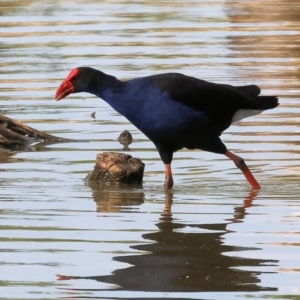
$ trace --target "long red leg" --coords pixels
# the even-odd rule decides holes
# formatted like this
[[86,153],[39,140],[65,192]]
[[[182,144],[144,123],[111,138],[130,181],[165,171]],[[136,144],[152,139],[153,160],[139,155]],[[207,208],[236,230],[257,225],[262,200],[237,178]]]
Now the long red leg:
[[171,189],[173,185],[173,179],[172,175],[171,164],[165,164],[165,179],[164,188],[167,189]]
[[248,181],[252,188],[258,190],[261,188],[259,184],[254,177],[251,172],[242,158],[238,156],[227,150],[225,153],[226,156],[233,161],[238,168],[242,171],[245,177]]

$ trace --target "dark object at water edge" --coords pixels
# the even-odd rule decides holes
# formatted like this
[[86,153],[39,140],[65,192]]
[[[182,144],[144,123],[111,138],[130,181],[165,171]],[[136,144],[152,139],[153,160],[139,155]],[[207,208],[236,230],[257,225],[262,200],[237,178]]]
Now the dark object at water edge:
[[44,141],[59,142],[66,142],[71,140],[54,136],[40,131],[30,127],[21,122],[22,121],[12,119],[8,117],[0,115],[0,147],[7,148],[12,148],[20,146],[27,146],[34,142],[44,140]]

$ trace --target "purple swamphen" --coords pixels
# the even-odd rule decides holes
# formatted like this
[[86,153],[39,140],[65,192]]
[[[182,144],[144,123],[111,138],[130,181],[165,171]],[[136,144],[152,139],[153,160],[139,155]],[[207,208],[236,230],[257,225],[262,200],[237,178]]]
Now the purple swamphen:
[[72,70],[56,91],[55,100],[60,100],[72,93],[87,92],[103,99],[113,108],[125,117],[148,137],[155,145],[165,166],[165,188],[171,188],[173,184],[171,165],[173,153],[182,148],[197,149],[226,155],[241,170],[253,189],[260,189],[260,186],[250,171],[242,158],[229,151],[220,139],[221,133],[234,122],[259,113],[265,110],[277,107],[279,103],[277,96],[259,96],[261,90],[257,85],[235,86],[213,83],[176,73],[169,73],[137,78],[126,81],[119,80],[115,77],[89,67],[79,67]]

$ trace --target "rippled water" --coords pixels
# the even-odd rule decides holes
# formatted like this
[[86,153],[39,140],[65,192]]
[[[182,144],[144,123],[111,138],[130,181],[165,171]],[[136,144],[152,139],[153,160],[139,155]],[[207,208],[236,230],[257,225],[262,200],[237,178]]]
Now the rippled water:
[[[297,299],[300,289],[299,221],[300,213],[300,141],[299,137],[300,93],[300,8],[297,0],[283,1],[89,1],[29,1],[0,1],[0,114],[21,120],[34,128],[63,137],[82,140],[81,142],[47,145],[35,145],[22,152],[0,151],[1,248],[0,299],[94,298],[101,299],[208,299],[256,298]],[[173,165],[175,188],[167,193],[162,188],[164,177],[163,166],[152,143],[123,117],[114,112],[106,103],[88,94],[77,94],[57,103],[53,99],[56,88],[72,68],[82,65],[91,66],[123,79],[171,71],[175,71],[212,81],[239,85],[251,83],[260,85],[264,94],[279,94],[281,104],[278,108],[247,119],[228,129],[222,137],[228,148],[245,159],[263,188],[259,193],[252,192],[239,170],[226,157],[205,152],[184,150],[176,153]],[[132,133],[134,140],[128,153],[143,160],[146,166],[143,186],[100,187],[84,185],[83,179],[93,167],[96,155],[104,151],[124,151],[116,139],[125,128]],[[56,273],[75,277],[68,280],[57,280]],[[96,120],[89,116],[96,111]]]

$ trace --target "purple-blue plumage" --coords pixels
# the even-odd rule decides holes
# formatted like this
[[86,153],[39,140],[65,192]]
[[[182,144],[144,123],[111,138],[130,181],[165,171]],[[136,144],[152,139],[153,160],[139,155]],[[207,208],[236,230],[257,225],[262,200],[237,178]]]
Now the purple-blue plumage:
[[253,188],[259,188],[259,185],[241,158],[228,151],[220,139],[222,132],[230,126],[232,122],[258,113],[264,110],[274,108],[279,104],[276,96],[259,96],[260,88],[254,85],[236,87],[229,85],[212,83],[177,73],[169,73],[138,78],[126,81],[121,81],[114,77],[97,70],[87,67],[81,67],[73,70],[59,87],[56,93],[56,100],[64,98],[71,93],[88,92],[105,100],[111,107],[124,116],[147,136],[155,145],[165,165],[166,171],[165,187],[169,188],[173,185],[173,181],[170,166],[174,152],[182,148],[196,149],[196,148],[225,155],[234,161],[236,165],[240,168]]

